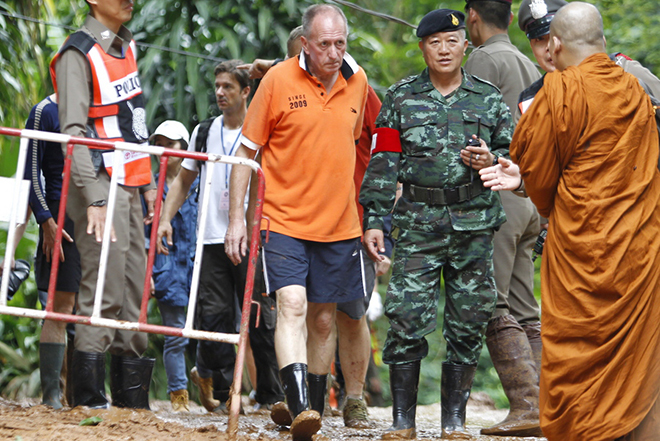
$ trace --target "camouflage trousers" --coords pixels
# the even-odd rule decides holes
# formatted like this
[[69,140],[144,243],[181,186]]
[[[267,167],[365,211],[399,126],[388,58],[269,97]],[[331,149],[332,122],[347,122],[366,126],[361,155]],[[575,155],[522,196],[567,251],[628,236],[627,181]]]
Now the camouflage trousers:
[[393,270],[385,301],[385,315],[390,319],[390,326],[383,351],[383,361],[389,365],[419,360],[428,355],[428,344],[425,337],[436,329],[441,272],[445,283],[445,301],[443,335],[447,343],[447,360],[454,363],[476,364],[479,358],[484,332],[496,305],[497,294],[493,274],[493,231],[489,229],[477,231],[457,231],[445,234],[431,233],[409,230],[401,231],[395,246]]

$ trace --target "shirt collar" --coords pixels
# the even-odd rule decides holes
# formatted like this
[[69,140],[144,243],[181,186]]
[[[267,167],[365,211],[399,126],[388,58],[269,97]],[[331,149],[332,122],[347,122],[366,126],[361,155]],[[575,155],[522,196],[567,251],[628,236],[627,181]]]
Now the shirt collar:
[[505,42],[510,43],[510,39],[507,33],[500,33],[500,34],[496,34],[490,37],[482,46],[486,46],[492,44],[496,42]]
[[132,34],[125,26],[121,26],[117,34],[116,34],[92,16],[88,15],[83,25],[100,45],[104,52],[110,53],[112,47],[122,54],[126,51],[120,49],[122,48],[126,49],[132,38]]
[[[415,81],[413,85],[413,93],[418,93],[427,92],[435,89],[430,79],[429,70],[427,66],[424,70]],[[468,90],[478,92],[475,88],[473,81],[467,74],[465,70],[461,67],[462,78],[462,82],[459,88]]]
[[[359,66],[352,56],[345,52],[343,59],[342,65],[340,71],[345,80],[347,80],[354,74],[358,72]],[[311,73],[307,64],[304,50],[301,50],[299,57],[299,67],[308,72],[311,76]]]

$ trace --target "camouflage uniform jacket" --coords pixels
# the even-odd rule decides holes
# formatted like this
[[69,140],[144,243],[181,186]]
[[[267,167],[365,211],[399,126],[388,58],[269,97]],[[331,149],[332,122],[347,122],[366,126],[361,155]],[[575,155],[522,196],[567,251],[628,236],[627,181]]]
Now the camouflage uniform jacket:
[[[511,115],[498,89],[490,83],[463,72],[462,84],[449,97],[443,97],[431,82],[427,68],[420,75],[409,77],[390,87],[383,102],[381,111],[376,121],[376,127],[397,130],[400,141],[400,151],[380,151],[377,135],[372,156],[361,188],[360,201],[365,210],[364,229],[382,229],[382,218],[393,210],[397,181],[423,187],[454,188],[480,179],[478,171],[472,170],[462,162],[459,155],[469,138],[477,132],[477,120],[481,118],[481,137],[496,156],[507,156],[512,133]],[[449,205],[433,205],[408,200],[405,196],[400,198],[393,212],[393,225],[400,228],[442,233],[454,231],[469,231],[496,228],[507,220],[498,194],[485,188],[482,193],[470,200]]]

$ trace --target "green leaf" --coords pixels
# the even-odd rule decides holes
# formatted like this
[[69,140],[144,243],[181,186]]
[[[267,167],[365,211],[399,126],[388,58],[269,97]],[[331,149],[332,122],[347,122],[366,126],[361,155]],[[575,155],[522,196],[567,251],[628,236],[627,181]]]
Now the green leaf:
[[258,19],[258,28],[259,38],[263,41],[267,39],[268,33],[272,20],[272,14],[270,8],[263,8],[259,10]]
[[102,422],[102,418],[101,418],[97,416],[93,416],[95,417],[90,417],[83,420],[79,423],[79,426],[95,426]]

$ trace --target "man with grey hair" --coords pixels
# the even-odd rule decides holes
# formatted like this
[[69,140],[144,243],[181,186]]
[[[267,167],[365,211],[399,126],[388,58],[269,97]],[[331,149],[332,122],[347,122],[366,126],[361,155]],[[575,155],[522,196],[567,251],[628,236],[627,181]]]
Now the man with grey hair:
[[541,215],[549,217],[549,229],[544,251],[542,272],[543,328],[543,356],[540,388],[541,424],[544,434],[550,441],[613,440],[621,441],[656,440],[660,431],[660,302],[657,293],[660,288],[660,236],[660,176],[657,171],[658,135],[652,103],[636,78],[616,65],[606,54],[602,20],[595,6],[581,2],[572,2],[558,10],[550,26],[549,51],[557,70],[546,75],[542,86],[520,120],[511,145],[511,157],[516,165],[503,160],[500,165],[480,171],[486,186],[496,190],[519,188],[523,178],[527,192]]
[[[320,429],[325,397],[325,382],[334,353],[336,338],[334,331],[336,304],[356,300],[365,296],[360,240],[361,234],[353,178],[356,156],[355,142],[360,136],[367,93],[367,81],[365,73],[346,52],[347,36],[347,21],[341,10],[334,5],[314,5],[307,9],[303,17],[302,51],[300,55],[278,64],[264,77],[247,113],[237,156],[253,159],[259,150],[268,187],[265,194],[264,215],[270,219],[269,235],[266,241],[266,225],[262,224],[267,290],[277,298],[278,311],[275,344],[281,379],[290,413],[289,422],[281,415],[283,407],[275,406],[271,415],[278,424],[290,422],[293,439],[308,439]],[[244,167],[233,167],[230,185],[230,222],[225,242],[227,254],[236,265],[244,258],[247,248],[247,231],[242,219],[242,202],[248,186],[250,170]]]

